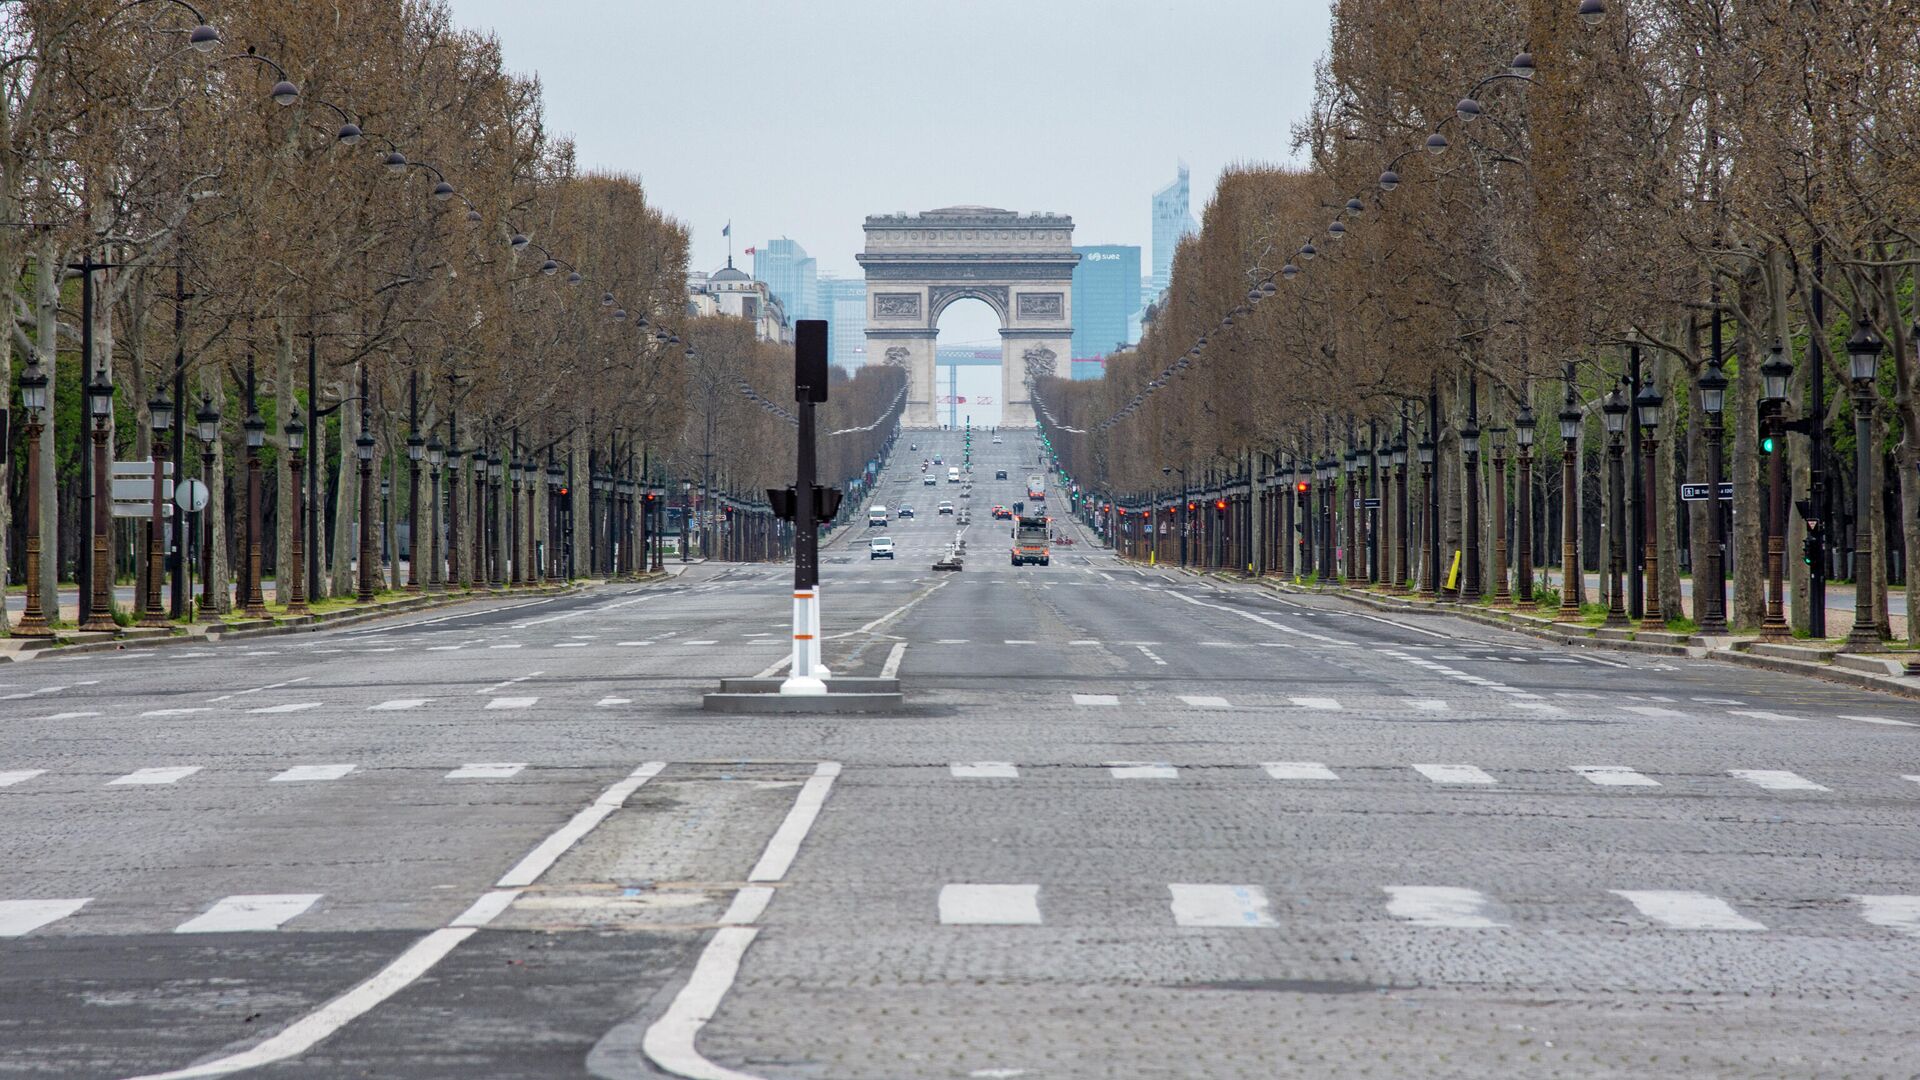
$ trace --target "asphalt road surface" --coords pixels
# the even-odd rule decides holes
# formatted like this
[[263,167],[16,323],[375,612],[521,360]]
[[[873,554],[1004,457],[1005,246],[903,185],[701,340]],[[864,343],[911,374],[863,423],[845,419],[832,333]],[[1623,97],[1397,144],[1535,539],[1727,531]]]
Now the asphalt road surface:
[[[718,676],[770,672],[787,654],[790,579],[782,568],[707,564],[666,585],[606,587],[558,599],[505,598],[332,632],[0,666],[0,1075],[12,1077],[652,1077],[808,1078],[1913,1076],[1920,982],[1920,708],[1896,698],[1723,665],[1554,646],[1441,616],[1385,617],[1344,604],[1124,566],[1073,527],[1048,568],[1008,566],[1008,529],[986,507],[1015,501],[1037,455],[1031,434],[977,437],[976,486],[919,483],[921,457],[959,461],[959,433],[909,433],[875,497],[918,516],[837,536],[823,553],[826,660],[837,674],[899,673],[910,703],[898,716],[740,719],[698,710]],[[943,498],[973,511],[964,573],[929,569],[960,528],[933,508]],[[884,531],[899,558],[870,561],[865,541]]]

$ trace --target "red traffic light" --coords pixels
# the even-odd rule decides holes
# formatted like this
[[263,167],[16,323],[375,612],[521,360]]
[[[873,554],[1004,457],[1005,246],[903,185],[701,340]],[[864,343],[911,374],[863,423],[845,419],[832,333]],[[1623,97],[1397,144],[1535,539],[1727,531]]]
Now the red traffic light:
[[1298,481],[1295,485],[1295,490],[1297,494],[1304,495],[1308,494],[1310,489],[1310,482],[1306,481]]
[[1223,499],[1216,499],[1214,502],[1214,509],[1219,513],[1225,513],[1227,509],[1228,505],[1227,501]]
[[558,489],[558,494],[562,497],[569,496],[570,490],[567,486],[563,486]]

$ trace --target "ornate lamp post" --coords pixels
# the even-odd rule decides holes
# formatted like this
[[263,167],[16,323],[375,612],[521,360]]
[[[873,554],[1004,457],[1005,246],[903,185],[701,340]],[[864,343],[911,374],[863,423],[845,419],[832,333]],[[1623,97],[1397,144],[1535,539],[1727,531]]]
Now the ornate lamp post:
[[144,609],[138,626],[164,628],[169,624],[161,599],[165,561],[166,511],[163,485],[167,461],[168,437],[173,418],[173,404],[165,398],[164,388],[149,402],[149,413],[153,436],[153,463],[152,510],[149,533],[147,578]]
[[1478,461],[1481,435],[1471,397],[1467,426],[1461,429],[1460,436],[1465,475],[1465,491],[1466,509],[1462,580],[1458,598],[1463,603],[1477,603],[1481,596],[1481,578],[1479,558],[1479,475]]
[[1664,630],[1665,622],[1659,590],[1658,563],[1658,483],[1656,477],[1656,450],[1658,426],[1663,399],[1655,387],[1653,380],[1649,378],[1635,400],[1639,424],[1642,430],[1644,526],[1642,530],[1645,568],[1644,605],[1641,629],[1649,631]]
[[1767,602],[1761,632],[1763,638],[1771,640],[1788,638],[1792,633],[1784,614],[1785,465],[1781,445],[1788,383],[1792,374],[1792,365],[1785,357],[1784,346],[1776,342],[1761,369],[1763,385],[1763,405],[1767,411],[1763,436],[1773,447],[1769,452],[1769,498],[1767,548]]
[[1529,407],[1523,405],[1514,422],[1517,456],[1516,518],[1517,608],[1530,612],[1535,606],[1533,589],[1532,482],[1532,451],[1537,423],[1535,416]]
[[[202,405],[196,414],[195,434],[202,447],[202,479],[211,489],[213,474],[213,462],[216,443],[219,436],[219,414],[211,398],[203,396]],[[202,583],[201,618],[213,621],[218,618],[214,580],[211,571],[213,559],[213,529],[203,519],[201,565]]]
[[1420,591],[1422,595],[1430,599],[1437,598],[1440,577],[1439,525],[1437,511],[1437,490],[1434,480],[1435,444],[1429,437],[1417,443],[1416,452],[1421,471],[1423,498],[1423,516],[1426,526],[1424,569]]
[[1718,363],[1712,363],[1698,380],[1702,406],[1707,418],[1706,443],[1709,488],[1708,503],[1709,540],[1707,548],[1705,574],[1696,574],[1695,585],[1697,625],[1702,634],[1724,634],[1728,631],[1725,616],[1725,523],[1719,498],[1719,492],[1723,477],[1723,416],[1725,391],[1729,383]]
[[442,468],[446,460],[446,451],[436,433],[430,437],[426,447],[426,456],[430,473],[431,510],[427,555],[429,567],[428,588],[437,591],[444,591],[446,582],[443,576],[444,561],[442,547],[442,495],[441,480]]
[[410,593],[419,593],[421,589],[418,572],[422,548],[420,540],[420,517],[418,511],[420,484],[420,468],[425,452],[425,442],[418,432],[417,425],[411,430],[406,443],[406,451],[409,462],[409,496],[408,519],[409,531],[408,554],[408,571],[405,589]]
[[375,440],[364,426],[355,443],[356,455],[359,465],[360,490],[359,559],[358,585],[356,597],[360,603],[371,603],[375,597],[374,579],[376,556],[374,548],[373,520],[375,491],[372,477]]
[[487,467],[487,476],[490,502],[487,514],[488,549],[490,565],[490,588],[500,590],[505,588],[506,578],[505,555],[501,541],[501,487],[504,475],[503,460],[497,451],[490,456]]
[[524,559],[520,550],[520,504],[522,469],[520,461],[510,453],[506,463],[507,475],[507,527],[510,539],[510,546],[508,582],[510,588],[523,584]]
[[1408,485],[1408,456],[1405,438],[1405,418],[1403,414],[1403,433],[1391,446],[1391,459],[1395,477],[1397,526],[1395,530],[1394,564],[1390,591],[1405,594],[1410,576],[1409,498]]
[[26,414],[25,434],[27,467],[25,560],[26,586],[25,605],[21,618],[12,630],[14,637],[51,637],[53,632],[45,615],[41,590],[41,562],[42,558],[39,487],[39,446],[44,427],[43,418],[49,406],[49,380],[36,357],[20,378],[22,404]]
[[247,458],[248,526],[248,588],[244,613],[249,618],[264,618],[268,616],[261,581],[263,564],[262,525],[262,480],[260,452],[264,444],[266,425],[256,410],[250,412],[244,423]]
[[93,632],[116,632],[119,628],[112,616],[111,588],[112,580],[109,540],[111,502],[109,480],[108,420],[111,416],[113,389],[102,371],[96,370],[87,391],[87,397],[92,426],[93,468],[93,503],[91,585],[85,617],[79,630]]
[[1628,408],[1623,391],[1617,385],[1601,406],[1608,435],[1609,485],[1612,496],[1612,511],[1609,517],[1609,576],[1607,626],[1625,626],[1628,622],[1624,604],[1625,547],[1625,486],[1623,461],[1625,428]]
[[1488,429],[1493,451],[1493,513],[1495,590],[1493,602],[1496,607],[1508,607],[1512,600],[1507,569],[1508,550],[1507,539],[1507,520],[1505,439],[1507,428],[1495,425]]
[[1358,463],[1356,450],[1350,445],[1343,458],[1345,489],[1340,508],[1345,516],[1346,568],[1345,575],[1347,580],[1364,579],[1365,573],[1358,532],[1358,521],[1361,502],[1356,477]]
[[305,427],[296,416],[289,421],[284,430],[289,456],[290,502],[292,517],[290,525],[290,550],[284,571],[287,583],[286,615],[294,616],[307,614],[309,610],[305,584],[305,505],[302,488]]
[[1583,417],[1574,397],[1572,382],[1568,381],[1566,389],[1566,400],[1557,418],[1562,442],[1562,554],[1561,599],[1557,616],[1568,621],[1578,621],[1581,611],[1580,602],[1584,584],[1578,543],[1579,519],[1579,480],[1576,468],[1576,454]]
[[1872,434],[1872,420],[1875,403],[1875,384],[1883,342],[1864,326],[1856,328],[1847,344],[1854,410],[1856,453],[1854,577],[1856,589],[1854,619],[1846,640],[1848,648],[1858,651],[1880,651],[1884,644],[1874,613],[1876,605],[1873,554],[1872,508],[1878,489],[1874,479],[1875,449]]

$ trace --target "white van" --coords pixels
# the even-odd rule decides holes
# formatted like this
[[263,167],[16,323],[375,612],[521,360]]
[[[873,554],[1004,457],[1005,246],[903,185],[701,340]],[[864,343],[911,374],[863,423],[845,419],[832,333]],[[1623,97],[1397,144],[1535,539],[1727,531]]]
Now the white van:
[[959,483],[961,479],[961,470],[957,467],[949,467],[947,477],[949,483]]
[[888,509],[883,505],[874,505],[868,510],[868,527],[884,526],[889,523]]

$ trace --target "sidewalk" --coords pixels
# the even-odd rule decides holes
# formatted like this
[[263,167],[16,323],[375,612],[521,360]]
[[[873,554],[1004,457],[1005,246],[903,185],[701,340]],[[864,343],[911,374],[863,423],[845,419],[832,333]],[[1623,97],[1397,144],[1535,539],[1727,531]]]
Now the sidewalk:
[[[1854,584],[1829,582],[1826,586],[1826,594],[1829,632],[1837,630],[1841,636],[1851,624],[1854,616],[1856,590]],[[1889,587],[1887,608],[1892,631],[1896,638],[1904,637],[1906,630],[1906,600],[1903,586]],[[1692,577],[1682,577],[1680,582],[1685,616],[1695,617],[1694,584]],[[1599,595],[1600,574],[1588,572],[1583,574],[1588,600]],[[1784,587],[1784,600],[1790,606],[1793,593],[1792,584],[1789,580]],[[1544,571],[1549,579],[1557,584],[1560,578],[1556,571]],[[1732,585],[1730,580],[1727,587],[1728,601],[1732,600]]]

